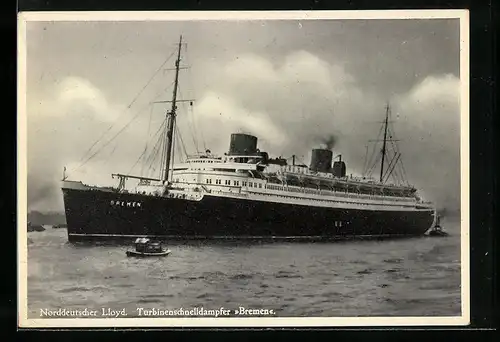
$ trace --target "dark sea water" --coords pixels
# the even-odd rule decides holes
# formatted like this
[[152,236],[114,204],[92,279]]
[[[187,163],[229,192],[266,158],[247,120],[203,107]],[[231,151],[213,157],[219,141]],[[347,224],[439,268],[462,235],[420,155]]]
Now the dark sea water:
[[208,310],[222,307],[233,310],[241,306],[252,309],[274,309],[276,317],[291,316],[323,317],[370,316],[454,316],[461,314],[460,275],[460,229],[458,220],[442,220],[443,226],[450,236],[442,238],[427,237],[379,241],[354,241],[319,243],[290,242],[256,243],[227,242],[223,243],[172,243],[167,246],[172,252],[169,257],[144,259],[126,258],[125,251],[133,247],[124,245],[73,245],[67,242],[66,229],[54,229],[48,226],[46,231],[28,233],[28,300],[29,318],[40,318],[41,309],[79,309],[100,310],[104,308],[119,310],[125,309],[129,317],[137,315],[137,308],[173,309],[202,307]]

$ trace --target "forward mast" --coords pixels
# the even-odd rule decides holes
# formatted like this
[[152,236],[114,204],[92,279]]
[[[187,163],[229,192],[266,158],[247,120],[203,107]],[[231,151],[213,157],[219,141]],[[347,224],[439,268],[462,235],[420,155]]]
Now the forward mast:
[[166,118],[168,121],[168,125],[166,137],[166,149],[165,168],[164,175],[162,180],[163,184],[169,183],[169,178],[170,164],[172,159],[173,149],[174,128],[176,116],[177,104],[177,93],[178,89],[179,73],[181,56],[182,38],[181,34],[178,46],[177,58],[175,62],[175,76],[173,93],[172,97],[171,106],[170,112],[167,112]]

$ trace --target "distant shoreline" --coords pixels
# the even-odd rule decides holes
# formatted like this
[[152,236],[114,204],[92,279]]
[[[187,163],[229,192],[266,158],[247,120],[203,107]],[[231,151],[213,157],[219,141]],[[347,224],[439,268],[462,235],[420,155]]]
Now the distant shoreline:
[[27,217],[28,221],[35,225],[49,225],[51,226],[61,224],[66,224],[66,218],[64,212],[42,212],[34,210],[33,211],[29,211]]

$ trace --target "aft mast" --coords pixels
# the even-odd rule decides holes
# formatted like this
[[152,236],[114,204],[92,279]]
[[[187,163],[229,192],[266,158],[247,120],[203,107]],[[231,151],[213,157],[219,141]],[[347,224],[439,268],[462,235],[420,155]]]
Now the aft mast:
[[172,150],[174,134],[174,128],[176,115],[177,105],[176,106],[177,98],[178,83],[180,63],[180,58],[182,43],[182,34],[179,39],[177,58],[175,64],[175,76],[172,103],[170,112],[167,112],[166,118],[168,121],[168,125],[166,137],[166,151],[165,170],[162,182],[164,184],[169,182],[169,177],[170,165],[172,158]]
[[385,159],[386,149],[387,135],[388,125],[389,105],[387,105],[386,108],[386,115],[384,125],[385,125],[384,132],[383,144],[381,153],[382,153],[381,163],[380,174],[380,180],[381,184],[383,181],[384,161]]

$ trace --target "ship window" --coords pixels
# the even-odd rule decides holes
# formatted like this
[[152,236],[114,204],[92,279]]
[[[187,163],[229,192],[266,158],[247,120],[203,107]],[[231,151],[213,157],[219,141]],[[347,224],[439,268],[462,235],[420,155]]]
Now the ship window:
[[259,184],[259,188],[262,188],[262,184],[260,182]]
[[249,187],[253,187],[253,183],[251,182],[247,183],[249,184]]

